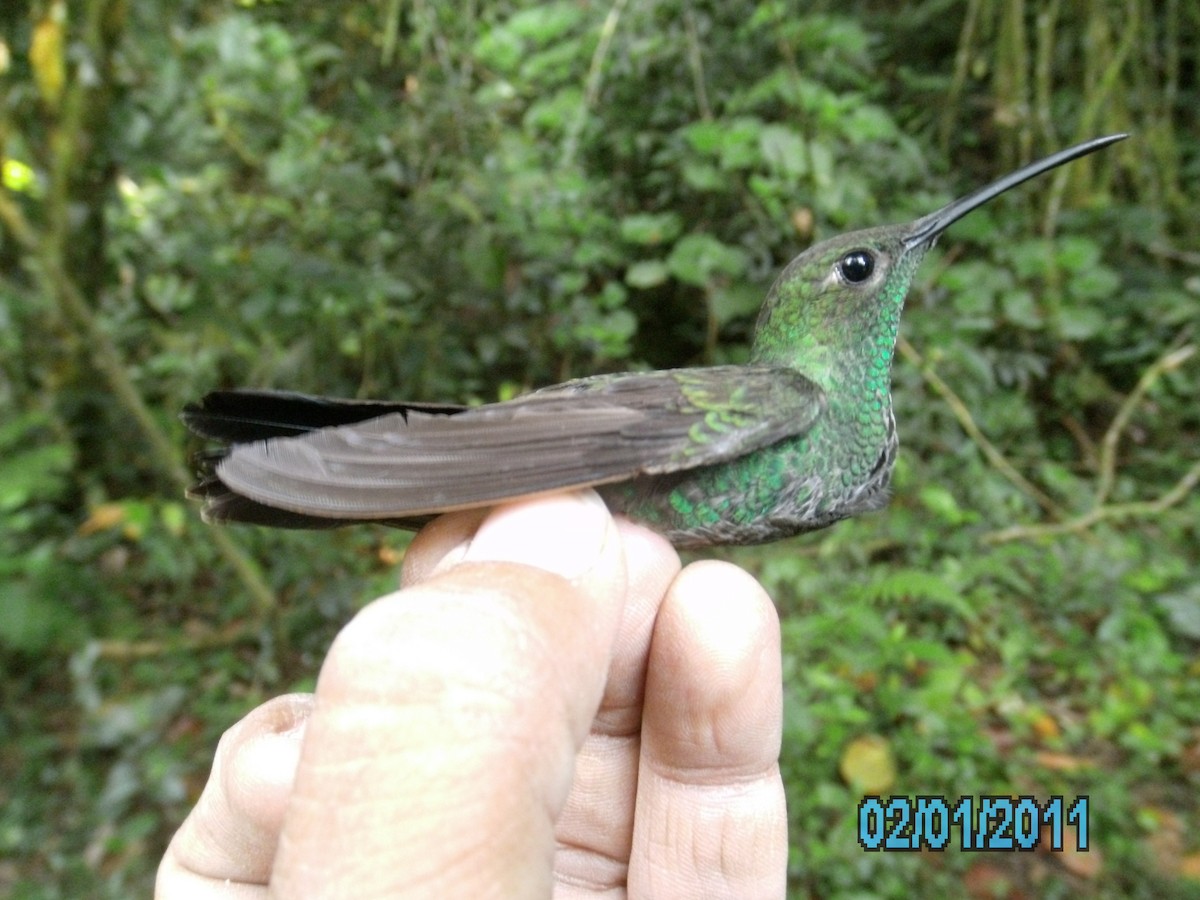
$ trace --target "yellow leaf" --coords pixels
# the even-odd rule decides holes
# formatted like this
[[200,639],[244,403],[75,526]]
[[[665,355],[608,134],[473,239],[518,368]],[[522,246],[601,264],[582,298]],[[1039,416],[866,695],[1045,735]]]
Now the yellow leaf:
[[4,159],[0,167],[0,180],[6,189],[15,193],[23,193],[32,192],[36,185],[36,177],[33,169],[24,163],[14,159]]
[[38,91],[46,105],[52,109],[58,108],[66,82],[66,72],[64,45],[66,9],[65,4],[60,0],[51,5],[47,13],[34,27],[29,53],[29,57]]
[[78,530],[80,535],[85,536],[110,529],[125,523],[125,508],[119,503],[102,503],[94,508],[86,521],[81,524]]
[[1061,730],[1056,720],[1048,713],[1040,710],[1032,719],[1031,723],[1033,730],[1037,737],[1043,741],[1053,740],[1061,736]]
[[404,550],[395,548],[387,545],[382,545],[378,548],[377,555],[379,560],[384,566],[391,567],[398,565],[403,561],[404,555]]
[[811,208],[805,207],[800,207],[792,210],[790,215],[791,223],[798,236],[804,239],[810,239],[813,233],[815,221],[815,216]]
[[896,769],[890,746],[885,739],[877,735],[867,735],[855,739],[845,748],[840,761],[839,768],[843,779],[849,784],[867,794],[880,794],[891,788],[896,778]]
[[1092,759],[1071,754],[1043,751],[1035,754],[1035,759],[1041,767],[1050,770],[1068,772],[1094,767],[1096,763]]
[[1184,856],[1180,859],[1178,867],[1178,874],[1184,878],[1194,881],[1200,881],[1200,853],[1192,853]]

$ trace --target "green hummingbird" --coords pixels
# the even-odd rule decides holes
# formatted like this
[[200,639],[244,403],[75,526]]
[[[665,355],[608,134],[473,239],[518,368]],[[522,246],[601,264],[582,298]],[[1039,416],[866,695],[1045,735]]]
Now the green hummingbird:
[[367,520],[416,529],[440,513],[576,488],[595,487],[612,510],[661,532],[677,547],[762,543],[810,531],[885,505],[898,442],[890,392],[891,365],[902,311],[915,271],[940,234],[957,219],[1028,179],[1121,140],[1120,133],[1081,143],[1018,170],[914,222],[856,231],[816,244],[797,256],[778,276],[759,314],[748,364],[601,375],[556,384],[506,402],[477,406],[330,399],[287,392],[251,390],[216,391],[184,409],[182,418],[194,432],[227,445],[199,456],[200,479],[188,494],[203,501],[204,519],[295,528],[328,528]]

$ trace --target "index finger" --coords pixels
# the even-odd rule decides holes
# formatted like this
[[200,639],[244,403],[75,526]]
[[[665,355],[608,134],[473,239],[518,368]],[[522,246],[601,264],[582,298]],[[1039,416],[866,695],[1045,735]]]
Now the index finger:
[[407,896],[409,892],[442,896],[531,896],[549,894],[554,853],[554,824],[571,784],[575,756],[599,703],[625,598],[624,562],[617,528],[595,494],[557,496],[499,509],[473,534],[462,565],[368,606],[339,636],[322,671],[276,861],[272,889],[287,895]]

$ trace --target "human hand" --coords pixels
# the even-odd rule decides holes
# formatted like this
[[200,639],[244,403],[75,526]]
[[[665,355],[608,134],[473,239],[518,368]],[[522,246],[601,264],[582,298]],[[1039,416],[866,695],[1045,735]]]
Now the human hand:
[[156,893],[159,898],[357,897],[783,897],[787,848],[784,797],[778,765],[782,712],[778,619],[768,597],[750,576],[730,564],[700,561],[681,571],[679,559],[663,538],[626,521],[615,521],[591,491],[442,516],[418,535],[405,558],[403,590],[371,603],[342,630],[323,665],[315,695],[280,696],[251,712],[222,737],[208,785],[161,862]]

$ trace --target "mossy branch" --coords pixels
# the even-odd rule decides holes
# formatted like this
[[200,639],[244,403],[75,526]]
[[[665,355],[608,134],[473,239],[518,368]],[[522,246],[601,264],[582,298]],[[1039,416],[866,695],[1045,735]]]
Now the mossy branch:
[[988,463],[1020,491],[1039,505],[1049,514],[1057,518],[1066,516],[1065,510],[1044,492],[1021,474],[982,432],[965,404],[907,339],[901,337],[897,345],[901,355],[919,369],[924,380],[946,403],[966,433],[981,451]]
[[1086,512],[1072,516],[1051,498],[1021,475],[981,431],[965,404],[906,339],[899,338],[898,349],[904,358],[918,366],[925,381],[947,404],[966,433],[977,446],[990,465],[1023,493],[1039,504],[1047,513],[1060,521],[1027,525],[1018,525],[986,533],[983,537],[984,543],[995,544],[1072,533],[1080,533],[1103,521],[1145,518],[1157,515],[1183,501],[1200,482],[1200,461],[1194,463],[1172,487],[1155,500],[1109,503],[1117,472],[1117,450],[1134,412],[1147,393],[1164,374],[1179,367],[1197,353],[1197,345],[1189,344],[1171,349],[1146,369],[1133,390],[1123,401],[1101,441],[1098,458],[1098,471],[1092,504]]
[[1200,461],[1194,463],[1172,487],[1154,500],[1109,504],[1117,469],[1117,451],[1122,437],[1136,408],[1151,388],[1165,373],[1178,368],[1196,354],[1198,348],[1194,343],[1172,348],[1147,368],[1134,388],[1121,404],[1100,444],[1098,472],[1092,505],[1086,512],[1055,523],[1014,526],[985,534],[984,541],[992,544],[1082,532],[1102,521],[1144,518],[1158,515],[1183,501],[1200,481]]

